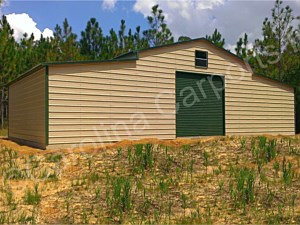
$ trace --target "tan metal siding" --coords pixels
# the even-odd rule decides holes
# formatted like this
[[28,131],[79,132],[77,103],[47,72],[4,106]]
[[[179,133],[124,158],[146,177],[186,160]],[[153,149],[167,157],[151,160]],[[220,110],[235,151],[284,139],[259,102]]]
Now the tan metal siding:
[[[252,70],[239,60],[202,41],[202,43],[191,45],[188,48],[184,45],[173,48],[168,47],[151,50],[145,52],[140,55],[140,59],[137,63],[145,67],[150,66],[155,72],[165,74],[173,74],[177,71],[182,71],[209,74],[224,75],[225,81],[226,134],[230,135],[239,134],[285,134],[290,135],[295,133],[294,110],[294,90],[286,85],[253,75],[252,77]],[[207,69],[195,68],[195,50],[199,50],[208,51],[209,64]]]
[[[53,146],[78,143],[87,144],[91,143],[117,141],[125,139],[135,139],[155,137],[165,139],[172,139],[176,137],[175,72],[180,71],[221,75],[225,76],[226,122],[226,134],[260,134],[264,133],[279,134],[294,134],[294,94],[292,88],[264,79],[252,76],[252,70],[244,63],[232,56],[205,42],[200,41],[160,48],[141,52],[140,59],[135,62],[126,62],[62,65],[50,66],[49,77],[49,144]],[[209,67],[206,69],[194,68],[194,51],[199,49],[209,51]]]
[[[78,144],[87,144],[97,142],[106,142],[117,141],[125,139],[136,139],[157,137],[164,139],[171,139],[175,137],[174,102],[175,89],[173,88],[175,84],[175,74],[165,76],[164,74],[140,70],[136,66],[136,62],[126,63],[119,62],[117,63],[107,63],[83,65],[61,66],[53,66],[49,68],[49,145]],[[156,98],[159,93],[168,91],[170,94],[161,97],[158,101],[164,105],[159,110],[156,106]]]
[[9,88],[9,138],[15,140],[31,145],[42,148],[46,148],[45,133],[45,71],[46,70],[42,69],[24,78],[13,84]]

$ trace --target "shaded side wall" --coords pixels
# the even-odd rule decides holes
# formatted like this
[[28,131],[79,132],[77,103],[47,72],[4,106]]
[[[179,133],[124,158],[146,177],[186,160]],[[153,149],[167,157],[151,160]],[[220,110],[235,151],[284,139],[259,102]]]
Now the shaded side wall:
[[46,148],[45,119],[45,95],[46,97],[45,88],[45,71],[46,70],[42,69],[20,80],[13,84],[9,88],[9,138],[18,142],[40,148]]

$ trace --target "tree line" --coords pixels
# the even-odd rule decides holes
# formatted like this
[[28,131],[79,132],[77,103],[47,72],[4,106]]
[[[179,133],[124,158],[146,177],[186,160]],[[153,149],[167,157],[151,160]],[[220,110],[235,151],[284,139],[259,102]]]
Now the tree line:
[[[95,18],[91,18],[87,23],[85,29],[80,33],[80,37],[72,31],[72,27],[66,18],[61,25],[56,25],[54,29],[54,36],[46,38],[42,36],[38,39],[32,34],[24,34],[20,41],[16,41],[14,37],[14,32],[4,15],[0,20],[0,75],[1,79],[0,83],[1,97],[0,102],[1,124],[2,128],[7,115],[7,84],[21,74],[41,62],[58,61],[93,60],[102,60],[111,59],[123,53],[134,50],[174,43],[174,38],[171,31],[166,23],[163,11],[158,5],[153,6],[151,15],[147,17],[148,28],[142,31],[139,25],[135,29],[127,28],[125,20],[121,20],[120,26],[117,31],[112,28],[107,35],[104,33],[99,23]],[[237,55],[250,63],[257,73],[263,75],[282,81],[297,87],[297,112],[299,115],[300,107],[300,29],[299,17],[294,17],[292,9],[288,6],[284,6],[282,1],[276,0],[272,12],[271,17],[264,19],[262,26],[262,38],[256,40],[252,47],[249,44],[248,36],[245,32],[244,36],[237,41],[235,50]],[[212,35],[206,35],[207,39],[223,49],[226,43],[221,33],[216,28]],[[186,41],[192,39],[187,36],[180,36],[177,41]],[[298,26],[293,27],[294,23]]]

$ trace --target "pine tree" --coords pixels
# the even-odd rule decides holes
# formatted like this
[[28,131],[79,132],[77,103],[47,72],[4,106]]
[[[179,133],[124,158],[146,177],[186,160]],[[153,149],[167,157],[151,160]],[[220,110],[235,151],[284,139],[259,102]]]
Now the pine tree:
[[59,60],[64,61],[68,61],[77,60],[81,59],[79,45],[77,41],[76,42],[77,36],[76,34],[72,32],[72,28],[69,24],[66,18],[63,23],[63,28],[62,28],[57,24],[55,28],[54,37],[55,44],[57,45],[59,53]]
[[118,36],[114,29],[111,29],[109,33],[109,35],[105,36],[103,40],[103,44],[102,59],[111,59],[119,55],[119,43]]
[[133,50],[135,49],[134,36],[132,33],[132,31],[133,30],[129,29],[128,34],[125,38],[125,51],[123,52],[128,52]]
[[244,59],[248,58],[249,54],[248,46],[249,42],[248,40],[248,36],[245,32],[244,37],[245,38],[240,38],[237,43],[236,46],[235,50],[237,55],[238,56]]
[[255,40],[255,50],[257,55],[259,55],[257,68],[262,72],[260,73],[267,72],[273,76],[271,77],[277,78],[280,80],[284,80],[283,74],[284,76],[283,66],[285,59],[283,56],[283,53],[291,40],[293,34],[293,30],[292,23],[294,19],[292,12],[292,10],[289,6],[283,7],[283,2],[280,0],[276,0],[274,8],[272,10],[272,19],[266,18],[263,24],[262,32],[263,36],[263,40]]
[[34,47],[35,54],[36,59],[36,63],[52,61],[56,61],[57,56],[57,52],[56,52],[52,41],[53,39],[48,37],[46,38],[43,37],[43,35],[41,35],[40,40],[36,41]]
[[17,50],[17,44],[15,41],[13,36],[14,32],[11,28],[5,16],[2,16],[2,19],[0,21],[0,74],[1,97],[0,101],[1,125],[2,130],[4,126],[4,121],[6,116],[5,114],[7,106],[7,83],[16,77],[17,71],[18,60],[17,55],[18,57]]
[[165,17],[163,13],[163,10],[159,9],[159,5],[156,5],[152,7],[152,16],[148,16],[147,19],[150,27],[151,28],[147,30],[143,32],[143,33],[149,44],[149,46],[161,46],[161,45],[174,43],[174,39],[170,30],[165,22]]
[[119,48],[121,52],[122,53],[126,46],[125,45],[125,41],[126,37],[125,33],[126,29],[125,20],[121,20],[121,23],[119,33]]
[[141,29],[139,25],[138,27],[137,25],[136,30],[133,36],[134,40],[134,48],[135,50],[139,50],[144,48],[148,48],[149,46],[148,42],[145,37],[143,37],[141,33]]
[[219,47],[223,48],[225,44],[225,40],[222,36],[220,32],[216,29],[215,28],[214,34],[213,32],[212,36],[210,36],[206,35],[206,39],[208,40]]
[[86,28],[84,29],[86,30],[81,32],[80,49],[81,54],[87,58],[88,59],[93,59],[93,60],[101,58],[103,41],[103,35],[102,30],[99,26],[99,24],[95,18],[91,18],[88,22]]
[[27,33],[25,33],[21,39],[19,45],[19,52],[20,56],[19,58],[20,66],[20,71],[24,71],[28,70],[34,66],[39,63],[38,60],[35,55],[36,53],[34,48],[35,42],[35,38],[33,34],[32,33],[29,37]]
[[111,29],[110,32],[110,36],[108,38],[109,42],[107,44],[109,47],[109,59],[113,58],[118,55],[119,55],[119,42],[117,34],[114,29]]

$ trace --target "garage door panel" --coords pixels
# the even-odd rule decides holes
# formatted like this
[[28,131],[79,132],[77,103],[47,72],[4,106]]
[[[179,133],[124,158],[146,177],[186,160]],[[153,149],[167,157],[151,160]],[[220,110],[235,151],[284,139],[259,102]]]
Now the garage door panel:
[[216,76],[188,73],[178,72],[176,74],[176,102],[177,106],[176,125],[176,129],[177,137],[203,136],[218,135],[224,135],[224,118],[224,83],[222,77]]

